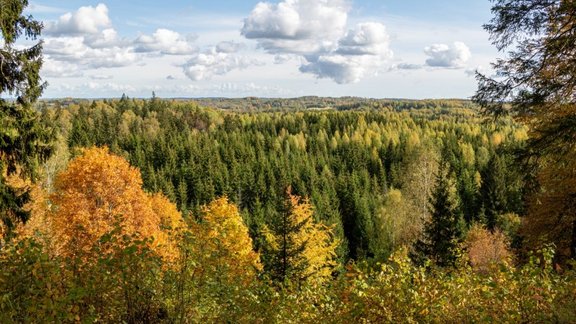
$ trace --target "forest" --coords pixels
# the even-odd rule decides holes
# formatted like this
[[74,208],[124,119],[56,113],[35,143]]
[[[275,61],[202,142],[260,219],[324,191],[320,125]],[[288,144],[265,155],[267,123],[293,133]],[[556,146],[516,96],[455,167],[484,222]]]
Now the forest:
[[[574,73],[563,44],[574,26],[574,6],[567,2],[519,6],[514,1],[498,0],[493,21],[485,28],[495,36],[495,46],[509,47],[520,27],[539,35],[530,26],[546,21],[546,39],[523,39],[525,50],[495,64],[509,80],[499,81],[478,73],[478,93],[471,99],[427,100],[305,97],[289,99],[263,98],[158,98],[153,92],[150,98],[39,99],[44,87],[38,74],[42,61],[41,45],[22,50],[12,45],[21,34],[35,39],[43,26],[21,13],[27,1],[3,0],[13,5],[0,18],[3,40],[0,92],[15,96],[14,100],[0,100],[0,323],[72,322],[141,323],[223,323],[538,322],[574,322],[576,318],[576,221],[574,217],[574,103],[565,97],[575,92],[566,81]],[[544,51],[539,57],[529,50]]]
[[[126,98],[67,103],[38,103],[42,128],[52,130],[53,153],[40,168],[41,180],[30,190],[31,202],[24,207],[30,218],[21,226],[15,218],[11,229],[5,226],[7,243],[3,248],[2,287],[6,302],[1,304],[5,321],[33,321],[42,320],[155,322],[160,321],[328,321],[337,313],[342,321],[410,319],[416,321],[442,320],[447,312],[460,314],[462,319],[517,321],[563,320],[573,318],[575,282],[568,273],[558,274],[553,266],[565,256],[561,247],[530,245],[526,200],[529,176],[514,155],[525,148],[528,128],[509,119],[488,122],[470,102],[446,101],[427,103],[412,108],[401,102],[391,102],[386,106],[318,110],[297,108],[274,111],[230,110],[200,106],[194,101],[163,99],[131,99]],[[18,189],[30,185],[11,177],[6,179]]]

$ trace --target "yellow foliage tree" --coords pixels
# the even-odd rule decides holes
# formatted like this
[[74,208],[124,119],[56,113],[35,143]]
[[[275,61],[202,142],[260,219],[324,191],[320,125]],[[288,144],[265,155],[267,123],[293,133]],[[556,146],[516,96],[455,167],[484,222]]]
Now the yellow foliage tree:
[[225,197],[214,200],[202,208],[202,223],[194,223],[191,227],[196,243],[196,255],[200,256],[200,263],[205,272],[205,276],[212,276],[221,284],[236,282],[246,285],[253,281],[262,267],[259,254],[253,250],[252,241],[249,235],[248,230],[239,213],[238,208]]
[[311,283],[324,281],[330,278],[333,269],[337,264],[335,260],[336,256],[336,249],[340,242],[334,238],[333,228],[314,221],[313,216],[313,206],[305,199],[302,203],[299,198],[288,191],[285,211],[282,214],[279,221],[270,228],[265,226],[264,232],[265,242],[265,250],[267,254],[267,267],[273,279],[282,282],[288,280],[296,283],[307,282]]
[[88,255],[94,246],[103,235],[113,230],[118,224],[121,228],[121,233],[146,239],[153,239],[151,248],[165,258],[173,258],[176,249],[172,242],[167,227],[180,227],[181,216],[174,205],[161,195],[149,195],[143,191],[140,172],[121,157],[110,154],[108,148],[96,148],[84,149],[82,155],[72,160],[66,169],[55,180],[55,191],[51,196],[51,200],[55,206],[52,216],[52,231],[56,244],[56,253],[63,256]]

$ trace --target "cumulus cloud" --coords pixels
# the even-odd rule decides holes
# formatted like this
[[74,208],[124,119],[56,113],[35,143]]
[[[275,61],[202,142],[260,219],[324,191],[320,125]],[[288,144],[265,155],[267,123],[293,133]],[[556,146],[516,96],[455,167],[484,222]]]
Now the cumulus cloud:
[[83,85],[84,87],[89,89],[92,90],[110,92],[108,91],[121,92],[136,91],[136,88],[130,85],[123,84],[119,84],[111,82],[102,83],[96,82],[88,82]]
[[94,7],[90,6],[81,7],[74,13],[69,12],[63,15],[56,21],[45,23],[46,37],[44,47],[44,53],[47,59],[53,63],[44,68],[44,75],[57,76],[60,70],[60,76],[70,75],[70,73],[62,70],[62,66],[73,67],[77,70],[73,74],[80,74],[83,69],[95,69],[107,67],[121,67],[131,65],[139,59],[129,45],[129,41],[120,38],[117,33],[112,27],[112,23],[109,17],[107,5],[101,3]]
[[[149,55],[188,55],[192,56],[183,67],[184,72],[191,80],[202,80],[209,79],[215,75],[222,75],[236,69],[241,69],[258,63],[254,60],[234,54],[246,47],[244,44],[231,41],[219,43],[203,51],[197,48],[194,43],[196,36],[190,35],[186,36],[172,30],[160,28],[150,35],[141,35],[133,40],[122,39],[113,27],[108,15],[108,9],[103,3],[95,7],[82,7],[75,12],[62,15],[57,21],[46,23],[49,32],[44,45],[44,52],[47,62],[42,75],[53,77],[70,77],[83,75],[83,71],[94,69],[124,67],[140,63],[144,64],[142,59]],[[93,80],[106,80],[108,76],[93,74],[89,77]],[[105,83],[107,89],[114,90],[111,83]]]
[[186,76],[192,80],[197,81],[210,79],[216,75],[223,75],[233,70],[246,68],[253,65],[261,65],[260,61],[246,57],[227,53],[219,52],[217,48],[215,47],[201,53],[195,54],[187,63],[183,65],[183,70]]
[[330,78],[340,84],[358,82],[367,73],[365,66],[366,60],[360,59],[356,59],[340,55],[330,55],[326,56],[320,56],[315,59],[311,60],[311,62],[300,67],[300,71],[306,73],[311,73],[315,75],[319,78]]
[[131,48],[119,47],[93,48],[86,45],[83,37],[61,37],[59,38],[50,38],[45,40],[44,48],[44,52],[50,59],[78,65],[84,68],[122,67],[130,65],[136,62],[138,58]]
[[117,47],[127,46],[130,43],[125,39],[121,39],[113,28],[107,28],[96,34],[92,34],[84,35],[84,43],[88,46],[94,48],[103,48],[116,46]]
[[389,38],[385,26],[379,23],[368,22],[358,24],[355,29],[349,30],[338,42],[338,47],[332,52],[324,54],[306,56],[307,63],[300,67],[300,72],[313,74],[320,78],[329,78],[340,84],[359,82],[362,78],[376,74],[383,64],[393,57],[393,53],[389,47]]
[[389,36],[384,25],[380,23],[370,22],[358,24],[355,29],[348,31],[342,39],[338,41],[339,46],[335,53],[343,55],[375,55],[385,57],[392,57],[392,52],[389,48]]
[[292,53],[307,54],[326,48],[332,47],[346,29],[348,6],[344,0],[286,0],[276,4],[261,2],[253,9],[249,17],[245,19],[241,32],[246,38],[258,40],[259,46],[271,53]]
[[365,22],[357,24],[353,29],[347,30],[347,24],[349,8],[347,0],[284,0],[277,4],[261,2],[253,9],[249,17],[244,20],[242,35],[249,39],[256,39],[260,48],[273,55],[275,64],[281,64],[293,59],[294,55],[302,56],[303,60],[299,70],[304,73],[310,73],[319,78],[329,78],[340,84],[356,82],[367,76],[373,75],[394,55],[390,49],[390,38],[383,24],[376,22]]
[[108,7],[104,4],[100,3],[96,7],[88,6],[81,7],[74,13],[67,13],[63,15],[55,22],[48,22],[44,30],[45,34],[57,36],[64,35],[98,34],[103,29],[111,26],[111,21],[108,15]]
[[157,30],[151,35],[140,35],[134,42],[136,52],[147,53],[154,52],[158,52],[162,54],[181,55],[188,55],[197,52],[197,48],[192,43],[195,39],[195,37],[185,37],[174,31],[162,28]]
[[425,47],[424,52],[429,57],[426,61],[426,65],[430,67],[449,68],[464,68],[471,56],[471,52],[467,45],[461,42],[454,42],[451,46],[444,44],[435,44]]

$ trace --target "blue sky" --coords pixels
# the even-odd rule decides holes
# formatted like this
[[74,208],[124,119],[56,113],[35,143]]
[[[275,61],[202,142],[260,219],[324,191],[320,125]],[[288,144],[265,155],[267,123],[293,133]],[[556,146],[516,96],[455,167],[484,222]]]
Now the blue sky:
[[308,95],[329,96],[355,96],[381,98],[467,98],[474,94],[476,83],[472,75],[475,70],[485,71],[498,55],[481,26],[491,18],[489,0],[441,0],[437,1],[411,0],[298,0],[248,1],[134,1],[39,0],[30,3],[27,13],[44,22],[45,66],[41,76],[50,83],[43,97],[118,97],[124,93],[132,97],[150,97],[153,90],[159,97],[243,97],[247,96],[292,97]]

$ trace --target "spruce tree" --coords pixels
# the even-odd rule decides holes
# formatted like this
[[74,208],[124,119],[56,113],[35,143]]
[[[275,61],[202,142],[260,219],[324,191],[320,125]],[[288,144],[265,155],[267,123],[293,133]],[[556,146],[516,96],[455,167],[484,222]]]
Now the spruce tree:
[[505,211],[506,197],[506,178],[503,167],[503,163],[499,155],[496,154],[491,158],[482,174],[482,183],[480,189],[480,194],[482,198],[485,224],[490,231],[494,230],[498,222],[498,216]]
[[313,283],[321,283],[331,278],[332,272],[336,264],[336,250],[340,243],[334,236],[334,226],[327,226],[314,220],[313,208],[306,198],[302,202],[300,197],[291,194],[290,186],[286,192],[284,207],[275,223],[270,227],[264,226],[263,234],[265,242],[263,248],[264,254],[265,268],[273,280],[280,283],[290,283],[299,285],[304,282]]
[[450,171],[448,163],[442,162],[436,176],[436,184],[433,190],[430,200],[430,211],[431,217],[425,225],[424,233],[424,237],[416,243],[417,257],[425,257],[430,259],[440,266],[448,266],[453,265],[457,257],[456,250],[463,236],[463,222],[461,213],[459,211],[455,185],[452,173]]
[[[39,36],[43,25],[29,16],[23,16],[23,10],[28,4],[28,0],[0,0],[0,41],[3,45],[0,49],[0,236],[10,233],[16,222],[23,222],[27,220],[28,214],[23,207],[29,200],[29,190],[25,188],[16,188],[7,183],[6,177],[19,176],[27,180],[36,180],[39,163],[48,156],[51,150],[48,144],[50,137],[49,133],[39,125],[37,112],[33,110],[32,105],[41,94],[45,86],[41,81],[39,74],[42,63],[42,41],[29,48],[22,48],[15,46],[16,40],[21,36],[34,41]],[[15,100],[4,99],[3,96],[13,97]]]

